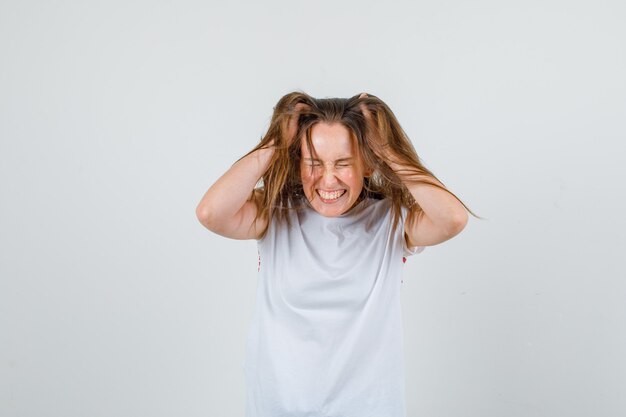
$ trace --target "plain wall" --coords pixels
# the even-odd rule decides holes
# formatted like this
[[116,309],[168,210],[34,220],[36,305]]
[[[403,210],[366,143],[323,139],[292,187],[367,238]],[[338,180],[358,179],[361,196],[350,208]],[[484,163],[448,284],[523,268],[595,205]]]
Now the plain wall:
[[427,167],[485,221],[472,218],[461,235],[407,259],[402,299],[405,328],[408,417],[540,417],[616,417],[626,415],[626,327],[624,150],[626,110],[625,5],[619,1],[421,1],[267,2],[167,1],[0,1],[0,416],[29,416],[243,416],[245,395],[243,368],[245,334],[253,311],[257,268],[256,241],[230,240],[209,232],[195,218],[195,207],[211,184],[259,141],[268,126],[274,104],[287,92],[300,89],[316,97],[347,97],[368,91],[390,105]]

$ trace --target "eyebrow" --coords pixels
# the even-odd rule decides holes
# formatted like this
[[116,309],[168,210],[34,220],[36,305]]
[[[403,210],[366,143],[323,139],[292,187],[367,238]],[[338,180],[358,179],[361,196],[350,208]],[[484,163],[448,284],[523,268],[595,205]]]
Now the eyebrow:
[[[355,158],[353,157],[343,157],[333,161],[336,162],[352,160]],[[304,160],[321,161],[319,158],[315,158],[305,157]]]

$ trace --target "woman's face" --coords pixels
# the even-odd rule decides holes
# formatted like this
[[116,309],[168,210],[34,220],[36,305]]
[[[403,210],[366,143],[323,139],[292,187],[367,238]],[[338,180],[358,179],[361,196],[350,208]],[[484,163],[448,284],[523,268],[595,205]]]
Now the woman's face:
[[360,157],[357,153],[348,129],[339,123],[330,124],[324,123],[317,123],[311,129],[311,139],[318,159],[314,159],[309,150],[305,138],[301,142],[301,163],[300,169],[302,182],[305,195],[314,209],[319,213],[327,217],[335,217],[347,212],[355,205],[363,187],[363,179],[366,173]]

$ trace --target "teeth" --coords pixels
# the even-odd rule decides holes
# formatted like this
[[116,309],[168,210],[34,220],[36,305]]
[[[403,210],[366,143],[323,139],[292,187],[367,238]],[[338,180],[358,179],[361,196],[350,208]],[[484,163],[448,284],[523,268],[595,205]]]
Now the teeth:
[[322,198],[329,200],[338,198],[340,196],[346,191],[344,190],[342,190],[330,193],[325,192],[321,190],[318,190],[318,192]]

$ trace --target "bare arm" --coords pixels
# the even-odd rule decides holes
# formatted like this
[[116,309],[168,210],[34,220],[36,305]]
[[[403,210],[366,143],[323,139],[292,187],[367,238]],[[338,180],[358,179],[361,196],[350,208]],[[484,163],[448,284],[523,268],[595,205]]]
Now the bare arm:
[[238,161],[210,187],[201,200],[196,209],[196,215],[199,221],[208,229],[220,235],[235,239],[255,239],[265,227],[268,219],[259,219],[253,224],[257,211],[257,206],[254,200],[247,200],[259,180],[268,167],[274,151],[273,146],[266,149],[259,149]]
[[[270,140],[268,149],[259,149],[238,161],[210,187],[196,208],[196,214],[200,222],[208,229],[223,236],[235,239],[258,239],[260,234],[266,227],[268,219],[260,218],[254,221],[258,208],[255,198],[249,201],[248,198],[261,177],[266,172],[275,150],[274,145],[276,138]],[[290,116],[286,135],[287,147],[291,144],[297,132],[299,113],[302,109],[307,109],[308,105],[299,102],[295,107],[295,113]]]
[[[385,145],[383,138],[377,137],[378,144],[378,150],[373,150],[380,158],[388,162],[389,166],[405,184],[411,194],[422,209],[418,216],[415,210],[410,210],[405,220],[405,238],[408,247],[436,245],[452,238],[460,233],[464,228],[468,220],[468,215],[465,208],[456,198],[446,191],[431,185],[419,183],[415,184],[407,182],[411,175],[407,176],[402,172],[406,171],[405,167],[395,162],[396,159],[393,154]],[[368,123],[375,123],[369,110],[362,104],[361,109]],[[425,177],[426,182],[433,181],[443,188],[445,188],[440,182],[433,178]],[[367,93],[361,93],[360,98],[367,97]]]

